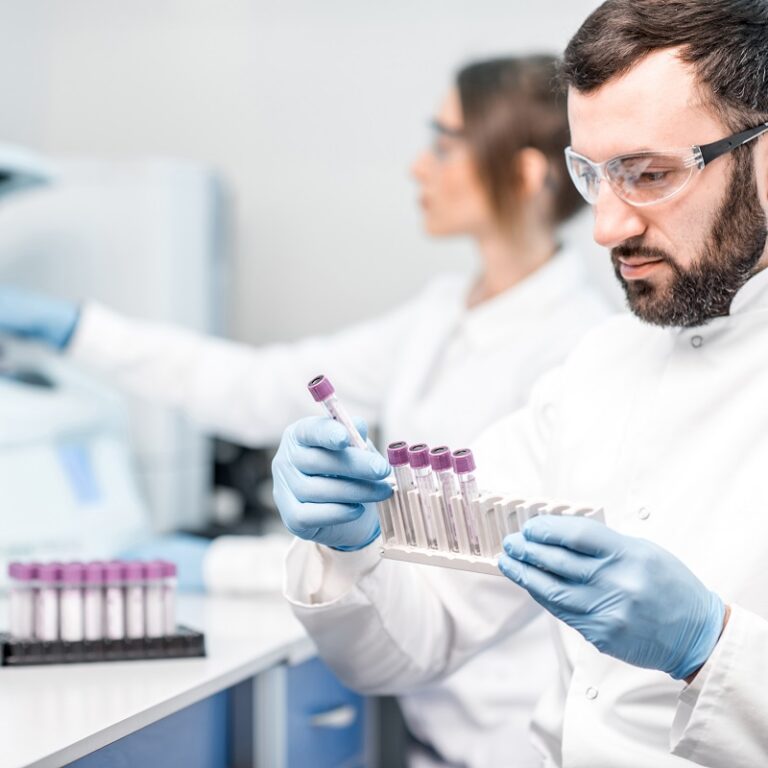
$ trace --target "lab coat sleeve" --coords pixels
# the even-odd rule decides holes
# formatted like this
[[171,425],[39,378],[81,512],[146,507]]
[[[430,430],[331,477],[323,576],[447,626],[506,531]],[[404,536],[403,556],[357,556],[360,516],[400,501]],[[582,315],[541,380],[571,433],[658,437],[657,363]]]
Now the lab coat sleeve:
[[71,358],[102,375],[125,391],[179,408],[206,429],[254,447],[276,444],[285,426],[299,418],[320,413],[307,394],[306,382],[320,373],[327,374],[352,412],[372,423],[377,420],[402,341],[420,309],[419,297],[389,314],[332,335],[258,347],[205,336],[173,326],[130,319],[91,302],[84,305],[78,327],[68,351]]
[[768,621],[754,613],[733,605],[730,619],[712,655],[692,683],[681,693],[672,732],[672,753],[708,768],[749,768],[768,764],[768,729],[765,722],[768,709]]
[[[285,592],[297,616],[312,637],[322,657],[348,686],[367,693],[404,694],[450,673],[499,637],[523,627],[540,612],[526,592],[504,578],[380,559],[376,542],[359,552],[336,552],[310,542],[296,541],[286,559]],[[517,477],[531,489],[536,487],[542,448],[533,443],[546,439],[547,431],[539,422],[546,414],[551,388],[538,388],[532,405],[498,424],[479,440],[476,453],[489,462],[487,478],[515,486]],[[514,467],[515,475],[507,475],[507,467]],[[520,463],[507,463],[509,454]]]

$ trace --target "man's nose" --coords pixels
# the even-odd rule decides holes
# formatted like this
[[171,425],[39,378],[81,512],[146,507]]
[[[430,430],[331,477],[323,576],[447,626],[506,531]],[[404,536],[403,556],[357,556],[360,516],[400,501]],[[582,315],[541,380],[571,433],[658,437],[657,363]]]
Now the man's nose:
[[618,197],[607,181],[601,181],[597,200],[593,207],[594,213],[593,235],[595,242],[606,248],[613,248],[628,240],[640,236],[645,232],[647,225],[640,213],[640,209],[625,202]]

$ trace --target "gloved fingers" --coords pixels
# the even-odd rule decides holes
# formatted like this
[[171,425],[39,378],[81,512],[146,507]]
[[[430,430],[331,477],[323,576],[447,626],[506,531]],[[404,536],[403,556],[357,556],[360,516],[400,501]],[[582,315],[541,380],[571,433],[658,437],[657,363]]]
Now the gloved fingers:
[[522,533],[528,541],[557,546],[595,557],[604,557],[622,549],[622,536],[601,523],[584,517],[545,515],[526,521]]
[[274,499],[286,526],[293,534],[311,538],[318,528],[336,525],[356,520],[365,508],[361,504],[327,503],[305,502],[296,498],[293,489],[287,484],[282,476],[275,476],[273,491]]
[[339,451],[351,445],[350,435],[342,424],[328,417],[317,416],[302,419],[294,423],[288,430],[289,435],[299,446],[323,448],[334,451]]
[[380,454],[370,451],[366,451],[353,447],[342,450],[330,450],[323,448],[296,447],[291,452],[290,464],[306,476],[316,476],[346,478],[351,480],[376,482],[385,478],[391,471],[388,463]]
[[533,541],[529,541],[519,532],[506,537],[503,542],[504,550],[508,556],[518,561],[523,562],[572,582],[583,584],[588,583],[602,561],[556,545],[543,544]]
[[315,477],[308,476],[296,471],[289,471],[290,475],[286,479],[291,490],[297,499],[302,502],[354,504],[376,502],[389,498],[392,494],[392,488],[388,483],[357,480],[347,478]]
[[559,602],[563,593],[565,586],[564,582],[556,576],[510,557],[503,553],[499,558],[498,567],[505,576],[526,590],[535,600],[549,611],[557,615],[560,608]]

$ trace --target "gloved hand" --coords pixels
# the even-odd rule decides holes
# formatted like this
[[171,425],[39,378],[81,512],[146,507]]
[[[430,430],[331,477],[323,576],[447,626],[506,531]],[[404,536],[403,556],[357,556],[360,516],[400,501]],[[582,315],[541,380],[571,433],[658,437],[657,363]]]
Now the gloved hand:
[[[286,430],[272,465],[274,482],[274,498],[285,525],[296,536],[340,550],[360,550],[378,537],[380,531],[378,517],[373,504],[392,495],[391,485],[381,481],[391,472],[387,461],[377,452],[352,447],[348,432],[341,424],[329,418],[315,417],[298,421]],[[364,438],[368,432],[361,422],[358,426]]]
[[76,328],[79,316],[79,308],[76,304],[26,291],[9,285],[0,285],[0,332],[27,339],[43,342],[61,351],[68,343]]
[[555,616],[577,630],[601,651],[636,666],[664,671],[677,679],[686,678],[699,669],[710,656],[723,629],[724,605],[718,596],[706,588],[684,564],[666,550],[646,540],[622,535],[595,521],[574,517],[542,516],[528,521],[521,532],[506,537],[499,567],[503,574],[527,590],[535,600]]
[[177,567],[177,584],[179,589],[183,591],[205,591],[203,565],[204,559],[210,545],[210,540],[203,537],[190,534],[179,533],[155,537],[145,542],[119,553],[120,559],[156,560],[165,560],[175,563]]

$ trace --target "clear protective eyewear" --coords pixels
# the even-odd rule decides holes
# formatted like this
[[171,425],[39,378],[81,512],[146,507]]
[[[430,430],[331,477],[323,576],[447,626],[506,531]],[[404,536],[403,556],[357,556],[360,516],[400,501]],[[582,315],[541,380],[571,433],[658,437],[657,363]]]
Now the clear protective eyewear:
[[678,149],[636,152],[617,156],[602,163],[596,163],[567,147],[565,151],[566,162],[572,181],[587,203],[593,205],[597,202],[601,180],[606,180],[619,198],[628,204],[639,207],[653,205],[670,199],[685,187],[696,172],[703,170],[709,163],[768,132],[768,122],[707,145],[697,145],[687,149]]

